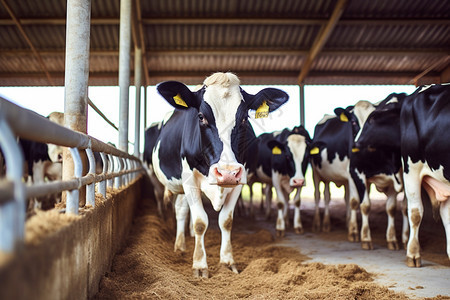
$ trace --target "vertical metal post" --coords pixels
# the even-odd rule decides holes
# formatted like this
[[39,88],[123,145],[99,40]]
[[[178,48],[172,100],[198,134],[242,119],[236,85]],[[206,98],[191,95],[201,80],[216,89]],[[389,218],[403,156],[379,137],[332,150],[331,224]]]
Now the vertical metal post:
[[[148,86],[145,86],[144,89],[144,114],[143,119],[144,117],[144,122],[143,126],[144,130],[144,132],[147,127],[147,94]],[[145,70],[144,70],[145,72],[147,71]]]
[[[66,40],[65,82],[64,122],[65,126],[69,128],[83,133],[87,133],[87,91],[89,72],[89,57],[90,35],[91,0],[67,0]],[[68,180],[72,178],[74,170],[74,166],[67,149],[63,153],[63,169],[62,180]],[[84,204],[84,198],[80,201]]]
[[[78,214],[79,206],[79,189],[75,189],[67,192],[66,209],[66,213],[73,214]],[[81,178],[82,174],[82,168],[83,168],[81,159],[80,154],[77,148],[70,148],[70,153],[71,153],[74,165],[74,172],[73,177],[77,178]]]
[[[95,181],[94,183],[88,184],[86,187],[86,205],[91,205],[89,206],[95,207]],[[96,173],[96,167],[95,158],[91,149],[87,147],[86,152],[89,163],[89,171],[88,173],[95,175]]]
[[[106,186],[107,180],[103,180],[98,183],[98,187],[99,193],[101,193],[106,200]],[[106,156],[102,151],[100,154],[102,159],[103,165],[103,169],[102,173],[105,174],[107,174],[108,170],[108,160]]]
[[130,72],[130,56],[131,34],[131,0],[121,0],[120,9],[120,29],[119,52],[119,80],[120,96],[119,119],[119,149],[128,153],[128,130],[129,98]]
[[[114,171],[115,173],[119,173],[120,172],[122,168],[121,167],[120,157],[114,156],[114,158],[116,161],[116,163],[114,163]],[[119,189],[122,185],[121,175],[114,177],[114,187],[115,189]]]
[[305,101],[304,96],[305,98],[304,91],[304,84],[300,84],[299,86],[300,90],[300,124],[304,126],[305,126]]
[[22,182],[23,162],[23,154],[17,143],[16,139],[2,115],[0,110],[0,143],[7,166],[11,166],[6,169],[6,178],[14,182],[14,198],[10,201],[0,205],[0,250],[9,253],[13,252],[24,240],[25,215],[26,211],[24,186]]
[[135,135],[134,150],[134,154],[136,157],[140,157],[139,152],[140,154],[140,127],[141,101],[141,97],[142,75],[142,52],[140,48],[135,48],[135,74],[134,78],[136,91],[135,108]]
[[[110,154],[108,154],[109,161],[108,168],[108,173],[113,173],[115,170],[114,161],[114,157]],[[113,178],[107,180],[107,187],[113,188],[113,184],[114,180]]]

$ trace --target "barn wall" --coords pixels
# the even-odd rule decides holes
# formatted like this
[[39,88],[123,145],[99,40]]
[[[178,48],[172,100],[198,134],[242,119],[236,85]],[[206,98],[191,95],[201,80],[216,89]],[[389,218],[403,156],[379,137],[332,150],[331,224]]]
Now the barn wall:
[[114,254],[123,246],[131,225],[136,203],[141,197],[143,182],[142,176],[127,189],[120,191],[108,200],[87,211],[83,216],[45,238],[38,246],[27,246],[18,254],[9,260],[7,264],[0,268],[0,299],[87,299],[92,297],[97,293],[99,281],[105,272],[109,270]]

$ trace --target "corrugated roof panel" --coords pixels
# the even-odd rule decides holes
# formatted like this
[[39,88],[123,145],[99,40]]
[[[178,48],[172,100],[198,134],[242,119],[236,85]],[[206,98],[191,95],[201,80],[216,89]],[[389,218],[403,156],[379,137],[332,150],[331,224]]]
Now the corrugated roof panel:
[[429,25],[425,26],[412,24],[410,25],[365,25],[361,26],[345,25],[338,25],[327,42],[325,48],[338,49],[390,49],[396,48],[399,49],[415,49],[438,48],[446,48],[450,47],[450,27],[445,25]]
[[[34,25],[32,26],[24,26],[24,30],[27,34],[35,48],[40,49],[65,49],[65,44],[66,40],[65,37],[66,31],[66,27],[62,25],[54,26],[56,25]],[[51,34],[48,33],[51,32]]]
[[103,25],[97,25],[91,27],[90,40],[91,46],[91,50],[94,49],[99,50],[97,49],[106,50],[119,50],[119,26]]

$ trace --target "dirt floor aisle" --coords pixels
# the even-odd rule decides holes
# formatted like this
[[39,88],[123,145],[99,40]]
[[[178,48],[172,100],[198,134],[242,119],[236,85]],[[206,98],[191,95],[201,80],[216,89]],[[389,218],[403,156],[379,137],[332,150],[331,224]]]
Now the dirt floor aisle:
[[[234,274],[227,268],[219,265],[220,232],[217,225],[217,213],[209,211],[210,223],[205,239],[210,275],[208,279],[193,278],[191,269],[193,248],[193,239],[187,236],[187,253],[173,253],[173,245],[175,237],[175,228],[173,220],[163,221],[157,217],[154,203],[148,199],[140,206],[125,248],[115,257],[111,271],[105,275],[100,284],[100,290],[94,299],[239,299],[243,298],[254,299],[408,299],[404,293],[396,293],[373,282],[374,276],[355,264],[326,265],[320,262],[304,263],[309,259],[293,248],[276,245],[272,229],[273,224],[262,220],[262,216],[257,217],[257,221],[251,221],[246,217],[235,216],[232,235],[233,253],[240,274]],[[447,297],[437,297],[444,300]]]

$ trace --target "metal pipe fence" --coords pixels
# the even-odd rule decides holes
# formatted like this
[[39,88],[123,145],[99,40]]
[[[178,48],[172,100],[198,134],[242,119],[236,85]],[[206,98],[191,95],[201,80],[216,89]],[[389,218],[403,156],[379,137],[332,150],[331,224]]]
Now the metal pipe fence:
[[[140,159],[117,149],[88,135],[74,131],[54,123],[34,112],[20,107],[0,97],[0,147],[4,156],[6,168],[6,174],[4,178],[0,178],[0,251],[12,252],[23,242],[26,210],[26,199],[38,197],[67,191],[66,208],[66,213],[78,214],[79,200],[79,191],[86,186],[86,205],[95,206],[95,184],[98,183],[96,190],[106,198],[106,191],[107,187],[118,189],[128,185],[142,173],[143,169]],[[69,148],[75,166],[73,176],[70,180],[58,181],[50,181],[38,184],[28,185],[22,181],[24,158],[22,152],[17,142],[16,136],[36,142],[55,144]],[[82,162],[78,151],[85,151],[88,159],[89,167],[87,175],[82,176]],[[103,169],[100,174],[96,174],[95,161],[93,151],[100,153]]]

